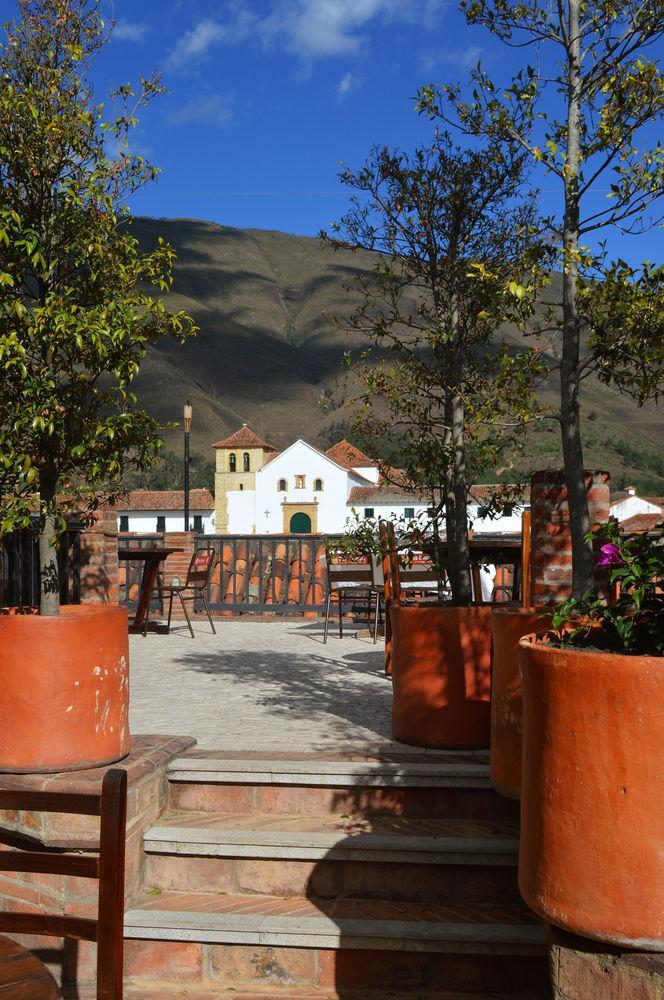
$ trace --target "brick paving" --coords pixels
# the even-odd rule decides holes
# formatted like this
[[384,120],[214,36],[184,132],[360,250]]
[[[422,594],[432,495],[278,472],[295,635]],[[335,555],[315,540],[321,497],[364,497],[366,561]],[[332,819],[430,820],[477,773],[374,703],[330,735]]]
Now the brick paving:
[[297,618],[266,622],[249,619],[216,621],[217,635],[213,636],[203,615],[194,621],[195,640],[179,621],[173,634],[130,635],[131,732],[194,736],[201,748],[237,750],[324,751],[390,747],[391,682],[384,676],[382,639],[375,646],[367,635],[354,636],[352,624],[342,640],[334,633],[323,646],[322,622]]

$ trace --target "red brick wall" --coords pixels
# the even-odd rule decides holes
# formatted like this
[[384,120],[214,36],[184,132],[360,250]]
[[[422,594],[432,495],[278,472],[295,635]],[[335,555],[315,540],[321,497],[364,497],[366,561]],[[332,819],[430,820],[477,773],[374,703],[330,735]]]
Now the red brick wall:
[[[563,472],[546,470],[533,473],[531,480],[531,590],[532,604],[538,605],[555,603],[572,596],[572,550],[566,487]],[[591,523],[607,522],[609,518],[609,473],[600,471],[590,471],[585,474]]]
[[119,597],[119,570],[117,534],[117,514],[114,508],[106,506],[95,512],[93,522],[81,535],[81,560],[80,583],[81,603],[117,604]]

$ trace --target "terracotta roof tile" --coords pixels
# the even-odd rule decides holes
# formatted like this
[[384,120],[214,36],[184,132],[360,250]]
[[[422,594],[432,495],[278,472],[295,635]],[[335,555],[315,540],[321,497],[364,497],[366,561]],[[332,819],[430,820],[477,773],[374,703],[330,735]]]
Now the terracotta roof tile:
[[[118,501],[116,506],[118,511],[132,510],[141,511],[168,511],[184,509],[184,490],[160,491],[140,490],[128,493],[125,498]],[[190,510],[213,510],[215,505],[213,495],[209,490],[197,488],[189,491]]]
[[261,438],[245,424],[240,429],[225,439],[214,443],[213,448],[261,448],[267,451],[276,451],[273,445]]
[[634,515],[620,523],[620,531],[623,533],[646,533],[662,522],[663,516],[661,513],[643,513]]
[[377,468],[378,464],[375,460],[370,458],[353,445],[347,439],[342,439],[324,453],[326,456],[339,465],[348,469],[363,468]]

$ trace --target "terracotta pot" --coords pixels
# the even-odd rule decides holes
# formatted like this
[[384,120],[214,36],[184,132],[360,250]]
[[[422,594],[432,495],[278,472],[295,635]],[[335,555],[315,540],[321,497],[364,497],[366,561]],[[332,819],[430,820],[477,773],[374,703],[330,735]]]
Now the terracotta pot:
[[557,648],[528,636],[519,643],[519,663],[522,675],[524,721],[519,886],[525,901],[546,920],[574,933],[624,947],[664,952],[664,657],[631,656]]
[[392,656],[393,699],[392,730],[395,738],[405,743],[434,748],[472,748],[489,746],[490,732],[491,607],[414,606],[393,605],[390,609],[393,641]]
[[500,794],[519,800],[521,791],[522,719],[522,690],[517,658],[519,639],[528,633],[549,628],[550,619],[541,619],[542,612],[534,608],[502,607],[492,610],[492,667],[490,777],[494,787]]
[[128,628],[126,608],[114,606],[82,605],[61,607],[61,615],[52,617],[13,615],[0,615],[0,771],[21,772],[49,772],[99,766],[119,760],[129,752],[131,742],[128,723]]

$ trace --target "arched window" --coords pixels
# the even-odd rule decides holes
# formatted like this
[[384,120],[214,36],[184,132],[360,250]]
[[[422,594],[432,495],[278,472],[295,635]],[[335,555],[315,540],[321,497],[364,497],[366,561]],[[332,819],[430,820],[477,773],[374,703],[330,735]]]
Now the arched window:
[[323,489],[323,483],[322,479],[318,478],[314,480],[314,491],[317,492],[321,492]]
[[286,492],[287,490],[287,483],[286,479],[281,478],[278,482],[278,491],[281,492]]
[[250,472],[250,456],[248,452],[243,453],[243,472]]
[[229,455],[229,472],[236,472],[236,456],[234,452]]

